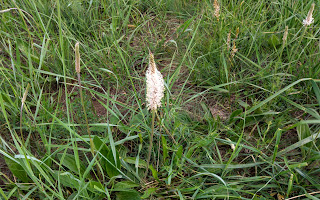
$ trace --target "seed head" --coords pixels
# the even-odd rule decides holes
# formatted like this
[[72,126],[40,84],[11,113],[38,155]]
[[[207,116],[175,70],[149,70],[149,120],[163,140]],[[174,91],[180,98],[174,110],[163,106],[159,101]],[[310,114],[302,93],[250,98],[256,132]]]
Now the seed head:
[[303,19],[303,24],[304,26],[308,26],[312,24],[314,22],[314,18],[312,16],[315,5],[313,2],[312,4],[309,11],[306,19],[304,21]]
[[157,70],[153,55],[149,50],[149,65],[148,69],[146,73],[146,96],[147,106],[149,110],[155,110],[159,107],[161,106],[161,99],[163,98],[164,94],[164,82],[162,74]]
[[231,29],[229,33],[228,32],[227,41],[227,49],[229,52],[230,47],[231,37]]
[[283,37],[282,41],[283,39],[283,45],[284,45],[287,39],[288,33],[288,26],[286,26],[285,29],[285,30]]
[[26,89],[23,95],[23,97],[21,101],[22,103],[23,106],[27,97],[28,91],[30,87],[30,84],[28,84]]
[[234,39],[233,44],[233,46],[231,50],[231,56],[232,58],[236,55],[234,54],[239,50],[236,48],[236,44]]
[[240,29],[239,31],[239,27],[237,27],[236,32],[235,38],[237,39],[239,35]]
[[79,42],[77,42],[75,46],[75,69],[78,74],[80,73],[80,59],[79,46]]
[[220,13],[218,12],[220,12],[220,8],[219,4],[217,0],[214,0],[214,10],[215,8],[214,14],[217,19],[218,22],[219,20]]

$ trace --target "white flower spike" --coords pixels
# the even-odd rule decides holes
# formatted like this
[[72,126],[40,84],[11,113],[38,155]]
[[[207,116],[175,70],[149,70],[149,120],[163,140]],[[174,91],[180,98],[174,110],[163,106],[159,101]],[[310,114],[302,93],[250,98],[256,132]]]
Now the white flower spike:
[[308,26],[312,24],[314,22],[314,18],[312,16],[315,5],[314,2],[311,6],[310,10],[309,11],[306,19],[302,22],[304,26]]
[[161,106],[161,99],[163,98],[164,94],[164,82],[162,74],[157,70],[153,55],[149,49],[149,67],[146,73],[146,88],[147,86],[146,96],[147,106],[149,110],[153,110],[154,111],[159,107]]

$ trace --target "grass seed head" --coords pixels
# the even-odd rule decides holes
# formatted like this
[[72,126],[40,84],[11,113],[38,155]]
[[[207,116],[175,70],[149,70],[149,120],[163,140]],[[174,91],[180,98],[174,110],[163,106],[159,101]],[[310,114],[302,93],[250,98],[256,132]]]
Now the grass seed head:
[[236,44],[234,39],[233,44],[233,46],[231,52],[231,56],[232,58],[236,55],[234,54],[239,50],[236,48]]
[[227,41],[227,49],[229,52],[230,47],[231,37],[231,29],[229,33],[228,32]]
[[239,35],[240,29],[239,31],[239,27],[237,27],[236,32],[235,38],[237,39]]
[[312,16],[315,5],[313,2],[309,11],[306,19],[304,21],[303,19],[303,24],[304,26],[308,26],[312,24],[314,20],[314,18]]
[[219,0],[214,0],[214,10],[215,8],[214,14],[217,19],[217,21],[219,21],[220,13],[220,7],[218,1]]
[[27,97],[28,91],[30,87],[30,84],[28,84],[26,89],[23,95],[23,97],[21,101],[22,103],[23,106]]
[[153,55],[149,50],[149,65],[148,69],[146,73],[146,96],[147,106],[149,110],[155,110],[159,107],[161,106],[161,99],[163,98],[164,94],[164,82],[162,74],[157,70]]
[[285,30],[282,40],[283,40],[283,45],[284,45],[287,39],[288,33],[288,25],[287,27],[286,25]]
[[80,73],[80,59],[79,46],[79,42],[77,42],[75,46],[75,69],[77,73]]

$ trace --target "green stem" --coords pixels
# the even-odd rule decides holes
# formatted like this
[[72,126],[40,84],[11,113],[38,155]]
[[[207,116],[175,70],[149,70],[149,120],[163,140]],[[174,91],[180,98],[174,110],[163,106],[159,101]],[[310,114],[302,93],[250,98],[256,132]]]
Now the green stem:
[[[83,96],[81,84],[80,73],[77,73],[78,79],[79,88],[81,103],[85,118],[87,129],[87,130],[89,137],[90,143],[90,147],[91,153],[93,157],[95,156],[94,149],[95,147],[91,136],[91,132],[89,126],[86,112],[83,99]],[[100,168],[97,165],[97,170],[99,178],[102,180],[103,178]]]
[[22,121],[23,109],[25,102],[25,101],[27,97],[28,91],[30,88],[30,84],[28,83],[27,87],[23,95],[22,102],[20,110],[20,129],[21,139],[22,143],[21,141],[22,146],[26,146],[24,144],[24,140],[22,128]]
[[146,178],[148,173],[150,160],[151,156],[152,146],[153,140],[154,128],[155,114],[156,110],[152,110],[152,123],[151,132],[148,151],[147,163],[147,167],[145,175],[145,179]]
[[89,126],[86,112],[83,99],[83,96],[81,84],[80,73],[77,73],[78,79],[79,88],[81,103],[85,118],[87,128],[88,136],[89,134],[90,146],[92,155],[94,155],[94,146],[93,141],[91,137],[91,132]]

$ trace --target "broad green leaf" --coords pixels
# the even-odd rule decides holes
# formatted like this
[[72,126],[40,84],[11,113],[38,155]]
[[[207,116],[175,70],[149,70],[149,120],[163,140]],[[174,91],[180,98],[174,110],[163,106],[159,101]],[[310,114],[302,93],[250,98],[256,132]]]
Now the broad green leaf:
[[99,182],[95,181],[89,181],[88,189],[93,192],[97,191],[100,192],[104,193],[104,189],[105,190],[103,185]]
[[6,163],[8,167],[15,177],[16,177],[25,183],[27,183],[31,181],[27,174],[27,173],[24,169],[19,163],[12,160],[8,158],[4,157]]
[[234,111],[233,111],[230,116],[229,119],[229,123],[231,123],[235,121],[235,117],[239,115],[243,112],[241,109],[239,109]]
[[191,158],[192,154],[197,150],[197,145],[190,147],[185,155],[185,157],[190,158]]
[[116,200],[141,200],[140,193],[136,191],[132,190],[128,191],[122,191],[117,193],[116,196]]
[[119,169],[120,167],[120,161],[118,152],[116,149],[116,163],[115,161],[113,153],[107,146],[106,144],[102,142],[102,141],[99,137],[95,136],[93,140],[96,150],[98,150],[101,154],[101,163],[103,167],[109,176],[111,179],[111,177],[119,175],[119,171],[118,172],[117,168]]
[[63,159],[62,164],[64,166],[71,170],[73,172],[77,174],[83,174],[83,172],[85,171],[85,167],[82,162],[81,164],[80,162],[80,172],[78,171],[77,166],[75,162],[75,158],[74,156],[70,154],[66,154],[60,153],[61,154],[57,154],[57,156],[59,160]]
[[151,165],[149,165],[149,169],[152,171],[152,175],[156,180],[160,182],[159,178],[158,177],[158,171],[157,173],[156,169],[153,169],[155,168]]
[[181,159],[183,151],[183,147],[181,144],[178,149],[176,154],[179,160],[180,159]]
[[112,152],[113,151],[109,151],[107,157],[106,157],[109,161],[110,162],[106,161],[106,163],[105,167],[107,174],[108,174],[110,178],[115,176],[119,175],[119,171],[117,169],[121,168],[120,167],[120,161],[118,151],[116,151],[116,160],[114,160],[114,156]]
[[109,149],[105,143],[97,136],[94,136],[93,141],[94,144],[97,151],[99,151],[104,157],[108,157],[107,156],[110,150]]
[[61,184],[68,187],[75,188],[79,188],[79,184],[80,180],[70,173],[69,172],[65,172],[61,173],[60,171],[56,171],[52,174],[53,176],[56,180],[60,181]]
[[163,153],[163,161],[165,161],[168,156],[168,153],[167,142],[166,138],[162,135],[161,137],[162,141]]
[[155,192],[158,188],[148,188],[141,197],[142,199],[146,199],[150,197],[150,195],[154,194]]
[[134,126],[139,126],[140,124],[144,124],[145,122],[145,117],[147,114],[147,109],[143,110],[141,111],[143,112],[140,112],[133,116],[129,122],[129,123],[131,127]]
[[99,154],[99,157],[101,157],[101,160],[100,159],[101,164],[104,169],[105,170],[106,170],[107,162],[106,158],[107,158],[109,151],[110,151],[106,144],[102,142],[100,138],[98,136],[94,136],[93,140],[94,146],[95,144],[95,148],[99,153],[100,151],[101,156]]
[[138,186],[140,185],[133,182],[127,181],[124,181],[116,183],[113,189],[113,190],[118,191],[128,191],[126,190],[136,187],[140,187]]
[[[127,157],[123,159],[125,162],[132,164],[136,164],[136,158],[134,157]],[[147,166],[147,165],[146,161],[139,159],[139,162],[138,167],[141,168],[146,168]]]

